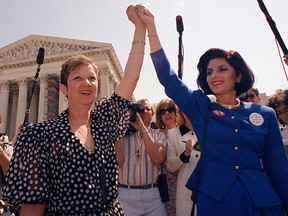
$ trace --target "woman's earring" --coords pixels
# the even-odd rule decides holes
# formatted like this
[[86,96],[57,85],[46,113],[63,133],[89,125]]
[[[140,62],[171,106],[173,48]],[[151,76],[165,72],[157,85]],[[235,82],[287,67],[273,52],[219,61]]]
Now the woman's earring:
[[68,101],[68,96],[66,95],[65,94],[64,101]]

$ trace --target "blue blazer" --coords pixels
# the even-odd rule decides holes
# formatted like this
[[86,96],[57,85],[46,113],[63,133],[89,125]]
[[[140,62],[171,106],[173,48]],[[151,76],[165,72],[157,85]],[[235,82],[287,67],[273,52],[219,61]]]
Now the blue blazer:
[[[213,102],[200,90],[192,91],[177,77],[176,73],[172,70],[163,50],[163,49],[151,54],[151,56],[159,79],[161,83],[165,88],[166,95],[173,99],[190,120],[197,135],[200,145],[202,144],[203,136],[204,120],[207,113],[209,113],[209,117],[201,168],[199,175],[199,164],[197,166],[191,176],[186,185],[192,191],[197,188],[202,192],[219,201],[221,201],[237,177],[240,178],[247,189],[256,207],[263,207],[279,205],[283,204],[284,208],[288,213],[288,166],[284,148],[278,124],[274,110],[268,107],[262,105],[251,103],[242,103],[238,109],[232,110],[226,109]],[[262,172],[261,160],[265,169],[265,173]],[[212,108],[208,111],[208,107]],[[198,174],[199,179],[197,184]]]

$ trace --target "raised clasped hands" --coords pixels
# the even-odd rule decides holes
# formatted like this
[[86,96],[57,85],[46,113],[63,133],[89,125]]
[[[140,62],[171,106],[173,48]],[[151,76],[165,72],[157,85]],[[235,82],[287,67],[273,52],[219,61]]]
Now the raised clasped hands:
[[128,6],[127,11],[126,9],[126,13],[127,15],[129,20],[135,24],[139,21],[143,22],[146,26],[152,23],[154,23],[154,17],[152,13],[145,7],[141,4],[138,4],[134,6],[132,5]]
[[143,26],[145,25],[140,18],[137,13],[137,11],[138,11],[136,7],[132,5],[131,5],[127,7],[126,12],[128,18],[135,26],[139,25],[143,25]]

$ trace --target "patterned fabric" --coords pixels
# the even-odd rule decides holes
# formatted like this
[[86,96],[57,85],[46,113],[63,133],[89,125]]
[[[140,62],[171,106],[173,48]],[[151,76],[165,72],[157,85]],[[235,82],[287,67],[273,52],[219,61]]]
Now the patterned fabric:
[[[118,180],[118,165],[116,155],[114,148],[114,141],[124,135],[128,126],[128,113],[127,109],[128,101],[118,96],[114,93],[110,98],[99,100],[91,114],[91,129],[95,144],[95,150],[93,154],[89,154],[87,150],[82,146],[79,140],[71,130],[68,119],[69,108],[62,113],[55,119],[40,123],[27,128],[20,136],[16,145],[3,190],[3,196],[6,200],[15,205],[21,205],[22,203],[35,204],[46,204],[48,207],[49,215],[102,215],[101,210],[103,208],[108,207],[108,214],[113,215],[124,215],[122,208],[117,200],[118,192],[117,188]],[[105,171],[105,181],[107,188],[107,207],[103,203],[103,189],[101,185],[100,173],[103,167]]]
[[166,166],[167,165],[163,164],[163,171],[166,175],[168,187],[168,191],[170,199],[169,201],[165,203],[166,210],[167,214],[167,216],[175,216],[176,214],[176,190],[177,180],[178,172],[172,173],[168,171]]
[[[124,147],[125,161],[120,169],[119,178],[119,183],[127,185],[143,185],[155,183],[159,174],[158,166],[153,163],[150,158],[147,152],[146,153],[145,145],[143,140],[140,136],[139,131],[134,134],[125,136],[124,139]],[[149,133],[152,137],[156,143],[161,143],[166,147],[166,140],[165,135],[158,130],[155,130],[150,128]],[[135,154],[139,151],[139,155]]]

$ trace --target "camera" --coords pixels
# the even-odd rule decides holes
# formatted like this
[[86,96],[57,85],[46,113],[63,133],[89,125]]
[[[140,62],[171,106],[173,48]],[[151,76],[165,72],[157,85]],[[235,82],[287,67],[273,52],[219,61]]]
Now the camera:
[[[144,112],[145,110],[144,105],[140,103],[133,103],[129,105],[128,104],[128,109],[130,117],[129,116],[129,121],[134,122],[136,121],[137,113],[140,114]],[[126,132],[126,134],[131,134],[136,133],[137,130],[130,124],[129,125],[129,126]]]
[[130,115],[129,121],[135,122],[136,120],[137,113],[141,114],[142,113],[145,111],[144,105],[139,103],[133,103],[130,105],[128,105],[128,108]]

